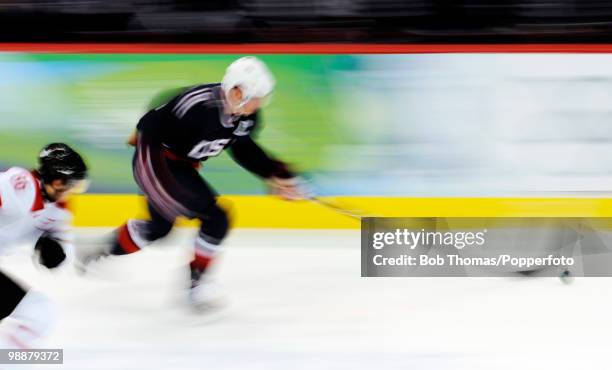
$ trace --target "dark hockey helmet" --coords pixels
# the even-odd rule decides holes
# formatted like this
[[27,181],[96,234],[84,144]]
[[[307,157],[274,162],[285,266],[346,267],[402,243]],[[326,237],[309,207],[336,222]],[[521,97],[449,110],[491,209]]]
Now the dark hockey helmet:
[[52,143],[45,146],[41,151],[38,158],[39,166],[38,171],[40,175],[41,179],[44,183],[50,183],[54,180],[63,180],[69,188],[73,188],[79,192],[85,190],[80,188],[87,188],[87,167],[80,155],[70,147],[63,143]]

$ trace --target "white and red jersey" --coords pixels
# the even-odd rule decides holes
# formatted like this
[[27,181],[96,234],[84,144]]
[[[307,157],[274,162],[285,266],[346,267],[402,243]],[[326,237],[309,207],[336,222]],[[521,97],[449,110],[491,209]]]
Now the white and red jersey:
[[32,247],[43,233],[49,234],[60,242],[68,254],[72,249],[72,234],[70,228],[72,216],[63,203],[46,201],[43,196],[41,183],[36,174],[25,169],[17,167],[13,167],[4,172],[0,172],[0,255],[10,253],[14,248],[26,243],[31,243]]

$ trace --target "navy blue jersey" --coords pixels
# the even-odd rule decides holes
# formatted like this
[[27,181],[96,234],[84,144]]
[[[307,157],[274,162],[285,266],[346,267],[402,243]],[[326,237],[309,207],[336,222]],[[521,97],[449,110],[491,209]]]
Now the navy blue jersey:
[[146,136],[149,141],[161,143],[161,148],[166,149],[179,158],[191,161],[203,161],[220,154],[224,149],[229,148],[232,156],[238,163],[250,171],[262,177],[268,177],[274,175],[285,177],[289,176],[281,162],[273,159],[264,152],[253,140],[251,136],[258,127],[258,112],[248,116],[232,115],[227,113],[223,91],[219,83],[199,85],[188,89],[175,97],[165,104],[148,112],[139,122],[137,128],[141,134]]

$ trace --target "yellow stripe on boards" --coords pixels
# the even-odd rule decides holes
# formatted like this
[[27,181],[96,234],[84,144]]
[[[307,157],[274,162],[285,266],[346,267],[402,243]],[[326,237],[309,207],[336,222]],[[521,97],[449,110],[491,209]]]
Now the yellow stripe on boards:
[[[600,198],[416,198],[394,197],[330,197],[325,199],[346,209],[353,209],[373,216],[396,217],[567,217],[612,217],[612,199]],[[234,227],[257,228],[304,228],[355,229],[360,227],[359,221],[341,214],[327,207],[308,201],[288,202],[270,196],[248,195],[221,196],[219,203],[229,212]],[[146,217],[146,207],[143,197],[136,195],[106,194],[85,194],[74,196],[70,202],[70,207],[74,213],[74,226],[118,226],[130,218]],[[178,226],[192,226],[196,223],[181,220]]]

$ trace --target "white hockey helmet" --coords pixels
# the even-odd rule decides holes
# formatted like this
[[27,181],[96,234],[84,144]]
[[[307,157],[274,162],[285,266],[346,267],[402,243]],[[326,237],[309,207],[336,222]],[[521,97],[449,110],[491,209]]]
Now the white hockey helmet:
[[272,74],[265,64],[257,58],[252,56],[247,56],[239,59],[230,64],[227,69],[222,81],[222,88],[227,95],[232,88],[237,87],[241,89],[243,96],[240,107],[247,103],[251,98],[267,98],[273,92],[275,84],[275,80]]

